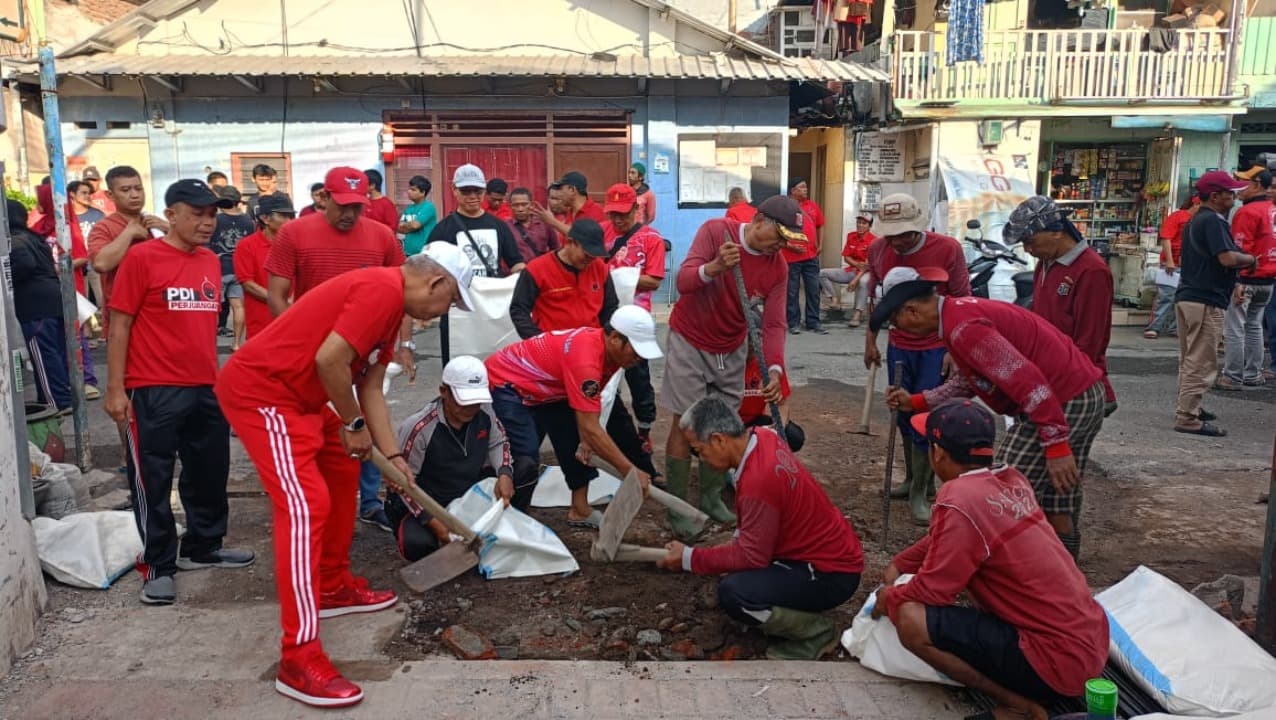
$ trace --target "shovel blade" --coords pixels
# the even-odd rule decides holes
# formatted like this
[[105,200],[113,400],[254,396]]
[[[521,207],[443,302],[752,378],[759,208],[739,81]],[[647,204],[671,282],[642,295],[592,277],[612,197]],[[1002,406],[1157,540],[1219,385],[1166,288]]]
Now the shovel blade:
[[464,574],[477,566],[479,562],[479,556],[462,542],[453,541],[427,556],[400,569],[400,576],[408,587],[415,592],[422,593]]
[[[631,470],[627,475],[606,509],[600,526],[598,539],[594,543],[597,552],[607,561],[612,560],[625,533],[643,504],[641,485],[635,470]],[[592,557],[596,550],[591,550]]]

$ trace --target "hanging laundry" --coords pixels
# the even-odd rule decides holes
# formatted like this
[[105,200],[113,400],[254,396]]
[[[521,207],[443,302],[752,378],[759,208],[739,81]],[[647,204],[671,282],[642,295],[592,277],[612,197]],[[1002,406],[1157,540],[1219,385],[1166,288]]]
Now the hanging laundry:
[[983,62],[983,22],[984,0],[951,0],[947,30],[947,48],[946,61],[950,66],[963,61]]

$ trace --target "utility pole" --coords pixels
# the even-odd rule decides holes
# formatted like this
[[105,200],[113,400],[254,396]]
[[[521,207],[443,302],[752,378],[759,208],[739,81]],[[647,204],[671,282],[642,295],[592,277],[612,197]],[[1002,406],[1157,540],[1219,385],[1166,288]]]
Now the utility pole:
[[71,387],[76,459],[76,464],[83,470],[91,469],[91,463],[83,371],[78,359],[81,348],[79,340],[79,324],[70,232],[67,213],[65,158],[61,136],[57,81],[52,47],[45,45],[38,52],[46,145],[48,152],[57,241],[61,249],[59,266],[65,341]]

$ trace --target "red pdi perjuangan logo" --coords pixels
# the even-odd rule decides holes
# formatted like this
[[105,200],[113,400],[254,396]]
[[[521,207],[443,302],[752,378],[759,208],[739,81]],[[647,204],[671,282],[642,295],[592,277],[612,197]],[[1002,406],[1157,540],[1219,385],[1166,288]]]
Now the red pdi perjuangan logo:
[[218,287],[205,277],[200,288],[170,287],[165,289],[165,298],[169,311],[192,311],[219,312]]

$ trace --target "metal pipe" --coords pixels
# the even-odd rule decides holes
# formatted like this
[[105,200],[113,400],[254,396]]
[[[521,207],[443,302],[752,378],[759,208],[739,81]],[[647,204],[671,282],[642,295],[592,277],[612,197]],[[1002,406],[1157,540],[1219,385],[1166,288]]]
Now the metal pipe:
[[76,452],[76,463],[83,471],[91,468],[86,402],[84,395],[84,380],[82,368],[77,359],[81,350],[79,339],[79,327],[70,231],[67,215],[66,181],[65,160],[61,135],[57,83],[52,47],[44,46],[38,53],[45,136],[50,166],[50,180],[53,198],[56,235],[61,251],[59,265],[65,342],[70,379]]

